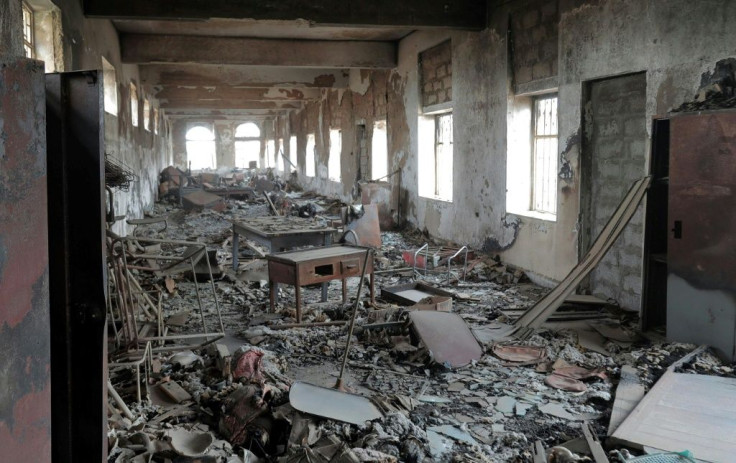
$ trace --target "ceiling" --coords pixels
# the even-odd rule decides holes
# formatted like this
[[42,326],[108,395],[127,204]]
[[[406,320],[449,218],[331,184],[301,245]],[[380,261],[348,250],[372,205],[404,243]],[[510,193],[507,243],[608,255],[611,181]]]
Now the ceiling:
[[303,108],[308,101],[319,99],[323,88],[347,88],[349,69],[391,69],[397,65],[398,41],[418,29],[456,28],[478,30],[485,26],[486,0],[326,0],[319,1],[297,0],[208,0],[204,9],[200,0],[84,0],[85,14],[90,17],[111,19],[120,34],[122,62],[139,64],[141,83],[146,92],[156,97],[167,115],[176,118],[209,117],[213,118],[272,117]]

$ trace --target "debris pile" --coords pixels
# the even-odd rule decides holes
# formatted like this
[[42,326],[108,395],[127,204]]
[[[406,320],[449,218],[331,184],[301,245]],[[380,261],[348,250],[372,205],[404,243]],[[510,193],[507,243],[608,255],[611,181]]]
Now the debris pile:
[[[214,462],[535,462],[616,461],[617,455],[640,455],[653,441],[643,434],[638,407],[653,411],[649,398],[668,393],[663,385],[681,382],[708,392],[714,381],[732,382],[736,376],[734,365],[725,364],[706,349],[654,340],[636,333],[636,322],[608,303],[588,296],[572,296],[543,324],[521,337],[505,335],[503,331],[549,291],[527,282],[522,272],[470,249],[466,266],[463,257],[451,263],[448,279],[446,254],[437,259],[437,273],[417,271],[406,261],[407,250],[416,250],[425,244],[457,253],[463,246],[432,242],[418,232],[380,232],[381,246],[374,255],[377,303],[369,304],[367,283],[358,302],[359,275],[346,281],[347,302],[343,303],[341,283],[319,284],[302,288],[303,324],[297,324],[294,286],[279,284],[274,310],[270,310],[268,263],[262,258],[269,250],[241,238],[240,263],[233,268],[233,223],[275,218],[263,194],[246,201],[221,196],[225,209],[184,210],[174,202],[160,202],[150,215],[167,217],[168,228],[146,227],[110,248],[114,270],[111,312],[118,345],[110,347],[109,462],[209,461]],[[338,215],[342,204],[313,194],[287,193],[274,187],[269,191],[288,198],[289,219],[326,223]],[[718,461],[692,440],[673,448],[658,447],[668,452],[686,451]],[[200,178],[199,182],[220,186],[221,178]],[[347,323],[357,309],[353,337]],[[605,436],[626,437],[609,446]],[[270,179],[259,176],[259,186],[266,188]]]

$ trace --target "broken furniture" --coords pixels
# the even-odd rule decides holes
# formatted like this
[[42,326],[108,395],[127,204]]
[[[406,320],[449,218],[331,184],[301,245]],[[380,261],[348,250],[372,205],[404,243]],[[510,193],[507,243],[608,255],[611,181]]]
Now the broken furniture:
[[311,246],[329,246],[332,242],[332,235],[336,230],[330,227],[324,226],[312,220],[293,216],[270,216],[266,217],[249,218],[247,222],[239,221],[233,221],[233,269],[237,271],[238,265],[239,239],[240,235],[267,248],[269,253],[276,251],[285,251],[296,247]]
[[736,216],[732,213],[736,208],[736,110],[726,110],[703,113],[680,113],[655,121],[653,127],[652,174],[656,180],[647,198],[648,205],[645,244],[645,259],[642,328],[646,330],[666,326],[666,338],[672,341],[711,345],[720,356],[731,361],[736,360],[736,236]]
[[395,302],[402,305],[412,306],[425,301],[429,298],[439,297],[443,297],[452,299],[455,295],[452,293],[421,282],[415,282],[407,284],[389,287],[381,287],[381,298],[385,300]]
[[[267,255],[270,285],[270,308],[273,312],[275,308],[278,283],[293,285],[295,288],[297,323],[301,323],[301,286],[305,286],[320,283],[326,283],[333,280],[342,280],[342,289],[343,303],[347,302],[346,278],[360,276],[363,271],[363,258],[367,248],[345,245],[332,246]],[[373,262],[370,258],[366,264],[366,273],[370,275],[370,289],[371,303],[375,303]],[[326,299],[326,292],[323,285],[323,303]]]
[[[406,263],[413,266],[415,276],[426,275],[432,270],[440,269],[437,272],[442,272],[441,266],[447,265],[447,280],[449,281],[451,277],[451,269],[452,261],[462,255],[464,259],[463,264],[462,278],[464,281],[467,271],[469,251],[468,246],[462,246],[461,248],[431,247],[426,243],[418,249],[403,251],[402,255]],[[423,268],[423,274],[418,271],[419,267]]]
[[[164,240],[151,238],[115,237],[109,241],[108,247],[115,286],[114,299],[116,308],[124,329],[123,334],[126,347],[136,348],[139,343],[152,342],[160,344],[152,351],[159,352],[181,349],[182,346],[165,346],[166,342],[204,338],[204,345],[212,342],[224,336],[224,326],[206,245],[196,242]],[[153,302],[141,288],[140,284],[129,270],[154,272],[161,277],[187,271],[192,272],[203,331],[201,334],[170,335],[164,322],[160,304]],[[216,312],[219,330],[213,333],[209,331],[205,318],[197,275],[197,266],[205,269],[208,275]],[[179,248],[187,246],[182,253],[175,255],[149,254],[135,254],[128,251],[141,243],[151,243]],[[140,311],[148,320],[156,322],[156,336],[150,336],[146,333],[139,333],[137,325]],[[158,261],[166,263],[158,267],[131,264],[129,260]],[[187,345],[183,348],[192,348]]]

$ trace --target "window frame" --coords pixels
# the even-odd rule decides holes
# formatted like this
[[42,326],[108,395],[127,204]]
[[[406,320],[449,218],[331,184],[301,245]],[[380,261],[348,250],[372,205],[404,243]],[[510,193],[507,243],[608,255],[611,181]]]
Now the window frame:
[[130,82],[129,89],[130,94],[129,97],[129,104],[131,116],[131,125],[137,128],[140,124],[139,116],[140,118],[140,96],[137,87],[134,82]]
[[[370,168],[370,177],[372,181],[389,182],[389,166],[388,127],[387,118],[373,120],[373,129],[371,139]],[[379,155],[379,148],[376,146],[379,141],[383,144]],[[378,167],[379,156],[382,165]]]
[[[452,109],[422,114],[419,118],[419,162],[418,171],[419,197],[449,203],[453,203],[454,191],[454,117]],[[449,152],[442,153],[442,120],[450,117],[449,134]],[[441,158],[445,154],[450,155],[445,159]]]
[[[258,152],[256,158],[256,168],[261,168],[262,128],[256,122],[250,121],[245,121],[237,124],[233,133],[235,156],[235,163],[236,167],[248,169],[250,165],[244,166],[238,166],[238,152],[240,147],[247,148],[248,145],[255,146],[256,142],[258,145]],[[252,127],[259,133],[256,135],[239,135],[238,132],[243,126],[249,126],[245,129]]]
[[[21,2],[22,8],[22,18],[23,34],[24,52],[26,57],[34,60],[36,55],[35,44],[34,17],[34,11],[26,1]],[[26,34],[26,30],[28,30],[28,34]]]
[[[187,160],[187,165],[190,166],[190,149],[196,145],[203,146],[206,144],[211,151],[210,167],[200,167],[192,168],[192,170],[217,169],[217,151],[215,126],[213,124],[202,122],[188,124],[185,134],[185,144]],[[202,128],[208,131],[208,138],[190,138],[190,133],[197,128]]]
[[[557,92],[535,95],[532,99],[531,106],[532,114],[530,139],[531,147],[531,183],[529,211],[535,213],[552,217],[556,217],[557,209],[557,178],[559,139],[559,112],[558,108],[559,100]],[[542,101],[554,100],[553,111],[550,121],[550,127],[554,127],[554,133],[547,133],[539,134],[539,117],[538,106]],[[545,168],[539,166],[538,144],[539,140],[555,140],[554,146],[551,152],[547,153],[554,165],[547,168],[547,173],[538,171]],[[538,175],[546,175],[550,175],[551,180],[548,191],[539,191],[538,184]],[[552,210],[547,210],[542,204],[550,203]],[[543,196],[545,193],[553,197],[545,199]]]

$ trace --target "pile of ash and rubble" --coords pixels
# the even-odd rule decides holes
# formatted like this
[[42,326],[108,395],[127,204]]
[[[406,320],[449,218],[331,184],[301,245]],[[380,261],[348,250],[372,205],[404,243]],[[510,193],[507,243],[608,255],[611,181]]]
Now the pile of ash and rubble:
[[[165,197],[126,240],[112,235],[109,243],[111,267],[109,391],[109,462],[461,462],[551,462],[602,461],[584,436],[584,425],[606,445],[605,456],[613,462],[644,452],[606,439],[625,417],[612,416],[623,369],[643,395],[676,362],[698,346],[668,343],[654,335],[637,333],[637,318],[608,301],[575,300],[555,313],[546,324],[523,338],[500,340],[493,332],[501,323],[514,321],[549,290],[533,285],[522,272],[477,251],[446,266],[446,256],[459,248],[436,242],[415,231],[381,231],[382,246],[375,251],[376,303],[369,303],[368,288],[357,278],[348,279],[348,302],[342,304],[340,282],[331,282],[325,303],[318,285],[302,289],[303,317],[297,324],[293,286],[281,285],[275,311],[270,311],[266,251],[253,242],[241,243],[239,264],[233,269],[233,223],[276,213],[297,215],[318,223],[339,215],[340,201],[294,191],[272,179],[260,177],[236,189],[255,191],[239,199],[225,195],[221,205],[182,209],[182,194]],[[724,364],[704,348],[678,366],[678,371],[734,378],[733,365]],[[438,295],[407,306],[390,297],[392,288],[415,284],[436,290]],[[438,257],[429,270],[416,263],[417,252],[425,243]],[[351,318],[355,309],[355,327],[341,377]],[[258,189],[273,183],[268,200]]]

